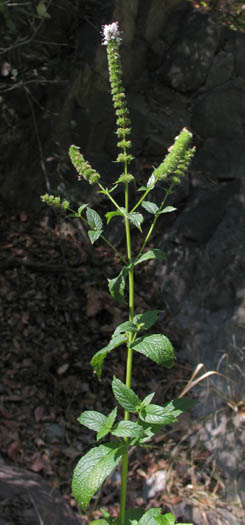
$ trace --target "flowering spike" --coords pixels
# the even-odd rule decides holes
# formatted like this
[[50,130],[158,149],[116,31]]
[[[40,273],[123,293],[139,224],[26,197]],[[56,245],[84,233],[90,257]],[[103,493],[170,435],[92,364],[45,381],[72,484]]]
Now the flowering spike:
[[120,32],[118,26],[118,22],[114,22],[108,25],[104,25],[102,28],[102,32],[104,39],[102,43],[102,45],[108,45],[108,44],[111,40],[115,40],[119,46],[121,40],[120,36]]
[[[116,162],[122,162],[127,172],[127,165],[132,161],[133,157],[127,153],[127,149],[131,147],[131,141],[125,139],[131,133],[130,124],[129,111],[128,111],[124,87],[122,81],[122,73],[119,50],[120,41],[121,41],[119,28],[118,26],[118,22],[113,22],[112,24],[103,26],[103,40],[102,44],[107,46],[108,67],[109,71],[109,77],[111,88],[113,103],[117,120],[117,129],[116,133],[119,139],[117,146],[122,150],[118,156]],[[128,182],[128,180],[119,178],[119,182]]]
[[80,152],[78,147],[74,145],[71,145],[69,149],[69,155],[72,163],[76,169],[78,174],[78,179],[81,180],[81,176],[91,184],[99,182],[100,176],[90,165],[84,158],[82,154]]
[[173,145],[169,147],[168,151],[169,151],[162,163],[153,171],[153,173],[155,180],[163,180],[167,178],[171,174],[173,175],[172,182],[174,183],[179,182],[180,177],[185,174],[194,152],[193,148],[188,148],[190,142],[192,138],[192,134],[187,128],[183,128],[183,129],[177,137],[175,137],[175,141]]

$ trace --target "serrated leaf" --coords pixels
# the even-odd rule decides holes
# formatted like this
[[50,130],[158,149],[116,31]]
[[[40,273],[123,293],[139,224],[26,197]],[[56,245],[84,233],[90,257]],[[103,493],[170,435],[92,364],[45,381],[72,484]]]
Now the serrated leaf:
[[158,517],[157,520],[157,524],[162,525],[173,525],[175,524],[175,520],[174,516],[170,513],[163,515]]
[[85,411],[77,418],[79,422],[79,423],[90,429],[98,432],[103,427],[106,422],[106,416],[103,414],[99,412],[95,411]]
[[158,319],[158,315],[163,311],[159,310],[151,310],[142,314],[138,314],[134,316],[133,321],[135,325],[144,325],[139,329],[143,330],[147,330],[153,326],[156,322]]
[[147,212],[155,215],[159,209],[159,207],[153,202],[147,201],[143,201],[141,204],[141,205]]
[[142,402],[142,405],[145,406],[146,406],[151,403],[152,400],[155,395],[155,393],[151,393],[145,397]]
[[143,337],[136,339],[132,346],[133,349],[149,358],[158,364],[165,366],[166,368],[170,368],[174,365],[175,356],[172,344],[167,337],[161,334],[154,334],[152,335]]
[[141,224],[143,223],[144,219],[143,215],[137,212],[131,212],[133,213],[128,213],[127,216],[130,222],[135,226],[142,232]]
[[117,326],[114,332],[112,337],[116,336],[121,333],[125,333],[129,332],[133,333],[137,333],[137,328],[134,323],[130,321],[126,321]]
[[113,424],[114,424],[117,413],[117,409],[116,406],[105,419],[105,421],[103,425],[100,429],[97,435],[97,441],[101,439],[107,435],[109,432],[110,434]]
[[134,266],[136,266],[136,265],[151,259],[156,259],[165,260],[165,262],[167,262],[167,258],[165,253],[162,250],[158,249],[151,249],[146,252],[138,258],[137,257],[135,263],[134,261]]
[[103,230],[88,230],[88,235],[90,239],[92,245],[93,244],[99,239],[99,238],[103,232]]
[[117,423],[113,429],[112,430],[112,435],[119,437],[121,437],[140,438],[144,433],[144,429],[138,424],[132,421],[122,421],[118,423]]
[[[161,516],[156,519],[158,525],[173,525],[175,524],[175,520],[174,516],[170,513],[168,513]],[[191,523],[179,523],[175,525],[194,525]]]
[[161,514],[161,509],[157,508],[153,508],[151,509],[150,509],[146,512],[144,514],[141,518],[139,522],[139,525],[157,525],[156,518],[160,516]]
[[177,208],[170,206],[168,206],[166,207],[158,213],[160,214],[158,215],[165,213],[167,213],[172,212],[177,210]]
[[99,231],[103,230],[103,224],[101,218],[97,212],[91,208],[87,207],[86,214],[89,225],[92,230],[99,230]]
[[85,510],[86,510],[92,497],[100,487],[106,478],[114,469],[119,463],[124,451],[123,447],[115,443],[106,443],[93,448],[81,458],[74,470],[72,484],[72,492],[77,502],[78,506]]
[[117,336],[112,338],[111,339],[109,343],[109,344],[104,347],[97,352],[93,357],[90,362],[90,363],[94,369],[99,378],[101,377],[101,374],[104,360],[109,352],[110,352],[115,348],[116,348],[122,344],[127,342],[127,340],[124,334],[121,334]]
[[124,384],[124,383],[114,376],[112,383],[112,389],[115,397],[119,404],[126,410],[133,413],[137,412],[138,407],[140,406],[141,402],[139,398],[135,392],[130,388]]
[[105,215],[105,216],[107,220],[107,223],[108,225],[110,221],[113,217],[118,216],[124,217],[126,215],[122,212],[117,211],[113,211],[111,212],[107,212]]
[[160,425],[167,425],[177,421],[177,417],[174,412],[165,411],[164,407],[158,406],[160,405],[149,404],[140,414],[140,419],[145,422],[148,423]]
[[180,415],[185,411],[196,403],[196,401],[188,398],[183,398],[181,399],[176,399],[164,404],[163,406],[151,404],[147,405],[144,409],[140,414],[140,419],[147,423],[155,424],[160,425],[164,425],[169,424],[176,421],[179,415]]
[[127,274],[129,270],[125,267],[124,267],[116,278],[112,279],[108,279],[108,282],[109,290],[111,294],[114,299],[127,305],[124,295]]

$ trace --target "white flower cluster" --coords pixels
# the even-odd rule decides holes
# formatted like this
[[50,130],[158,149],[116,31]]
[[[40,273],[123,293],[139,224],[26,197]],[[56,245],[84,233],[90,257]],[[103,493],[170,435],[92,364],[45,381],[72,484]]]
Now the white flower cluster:
[[113,40],[117,40],[116,41],[119,46],[121,40],[120,35],[119,27],[118,26],[118,22],[114,22],[108,25],[104,25],[102,29],[103,30],[102,32],[104,40],[103,39],[102,45],[108,45],[109,41]]

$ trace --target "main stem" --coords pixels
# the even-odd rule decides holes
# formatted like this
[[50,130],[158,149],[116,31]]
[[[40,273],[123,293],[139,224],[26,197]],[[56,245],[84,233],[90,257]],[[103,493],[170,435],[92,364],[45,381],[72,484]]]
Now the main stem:
[[[122,478],[121,487],[120,510],[120,525],[124,525],[125,523],[126,498],[127,490],[128,464],[128,438],[125,438],[125,452],[123,456],[122,463]],[[133,333],[128,333],[127,365],[126,372],[126,385],[131,388],[132,366],[133,350],[131,346]],[[133,321],[134,311],[134,270],[132,267],[129,271],[129,321]],[[132,263],[131,238],[130,231],[130,226],[128,218],[126,216],[125,223],[127,250],[128,260],[129,264]],[[128,183],[125,183],[125,206],[126,212],[128,212],[129,206],[129,196]],[[124,419],[129,421],[129,412],[125,411]],[[125,168],[126,171],[126,165]]]

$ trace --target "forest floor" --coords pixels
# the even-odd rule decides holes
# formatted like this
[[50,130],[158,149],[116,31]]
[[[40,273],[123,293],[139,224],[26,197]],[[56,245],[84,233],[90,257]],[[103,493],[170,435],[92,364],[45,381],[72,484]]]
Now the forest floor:
[[[101,383],[95,376],[89,362],[95,352],[107,344],[116,325],[127,319],[127,310],[114,304],[107,287],[107,277],[112,278],[120,271],[119,261],[112,252],[99,242],[92,251],[82,232],[60,217],[57,222],[51,214],[34,217],[25,213],[8,212],[0,206],[0,247],[0,321],[1,325],[0,386],[0,454],[6,463],[38,473],[52,485],[57,487],[74,511],[78,513],[71,491],[72,472],[78,460],[95,443],[94,434],[78,424],[77,418],[83,410],[91,409],[107,413],[115,406],[110,383],[114,374],[124,381],[125,365],[125,351],[115,350],[106,358]],[[211,523],[206,516],[207,509],[214,512],[217,507],[223,508],[226,482],[211,453],[199,446],[192,445],[191,436],[198,432],[201,423],[192,421],[190,415],[186,413],[174,427],[169,426],[155,437],[152,447],[133,450],[130,458],[129,477],[129,506],[151,507],[160,505],[165,512],[173,510],[183,503],[198,506],[204,524]],[[135,359],[133,386],[142,397],[151,392],[157,392],[153,402],[160,403],[178,397],[192,373],[191,366],[177,357],[177,366],[166,371],[138,354]],[[136,313],[162,307],[158,284],[152,279],[152,262],[141,266],[136,277]],[[98,508],[102,507],[117,516],[119,509],[120,472],[106,482],[90,508],[89,519],[99,517]],[[162,473],[158,488],[156,472]],[[161,322],[153,330],[162,332]],[[165,317],[166,331],[169,320]],[[239,504],[236,510],[240,516]],[[5,505],[5,518],[8,511]],[[89,518],[83,515],[85,521]]]

